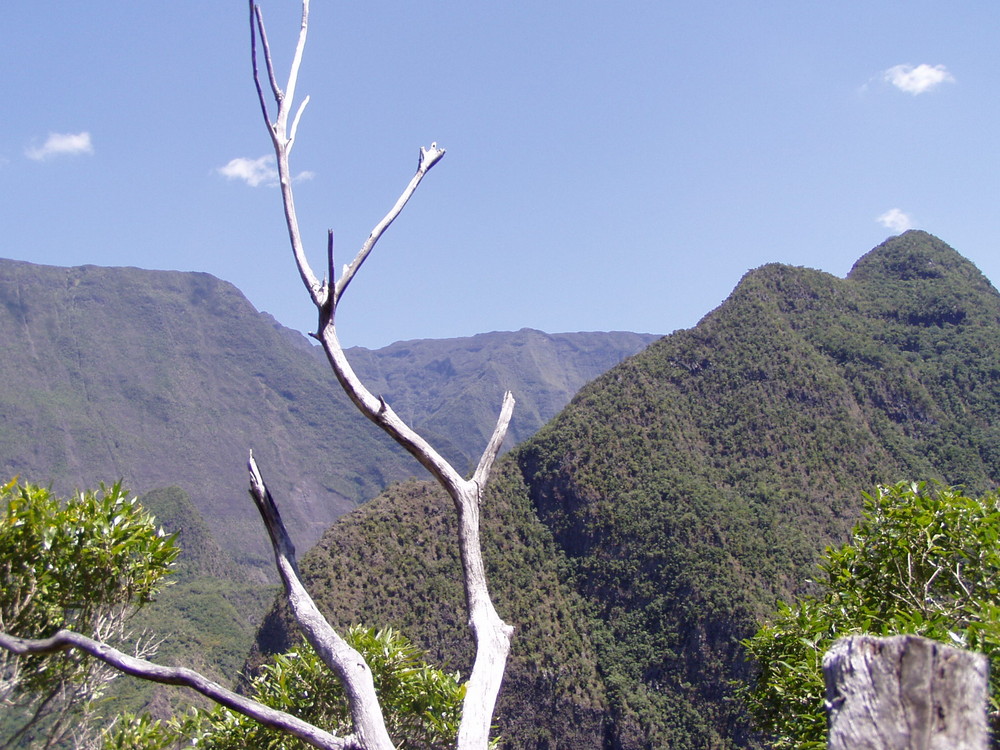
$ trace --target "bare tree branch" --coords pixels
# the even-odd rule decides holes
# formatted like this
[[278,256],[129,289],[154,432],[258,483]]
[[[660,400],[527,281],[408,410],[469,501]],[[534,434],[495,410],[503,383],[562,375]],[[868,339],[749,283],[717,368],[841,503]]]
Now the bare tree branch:
[[[284,93],[277,84],[261,12],[254,2],[250,0],[251,16],[250,20],[253,69],[255,83],[276,156],[279,180],[289,239],[301,278],[316,306],[321,308],[325,304],[327,296],[326,284],[321,283],[309,265],[301,237],[291,186],[292,182],[288,161],[293,142],[287,131],[289,111],[292,104],[308,28],[309,0],[303,0],[301,27]],[[270,121],[265,99],[260,85],[256,61],[256,37],[255,29],[259,32],[277,110],[274,121]],[[293,122],[293,137],[306,102],[303,101]]]
[[[421,148],[417,171],[391,209],[375,227],[352,262],[345,267],[339,279],[334,281],[332,231],[328,238],[328,282],[320,284],[305,257],[294,208],[291,173],[288,158],[293,141],[284,134],[300,64],[308,16],[308,0],[303,0],[303,24],[284,97],[276,96],[279,114],[270,123],[290,240],[300,274],[320,314],[316,338],[321,342],[337,379],[357,408],[417,459],[452,497],[459,519],[459,539],[470,628],[477,645],[476,657],[466,693],[458,744],[461,750],[487,748],[492,717],[514,630],[499,617],[489,595],[479,533],[479,507],[483,487],[502,444],[514,405],[513,396],[506,394],[498,424],[471,480],[464,479],[426,440],[399,418],[383,399],[374,395],[362,384],[347,359],[336,332],[336,308],[345,291],[385,231],[401,212],[427,173],[446,153],[433,142],[429,148]],[[255,14],[264,39],[259,12]],[[286,585],[291,600],[293,588]]]
[[271,495],[266,486],[251,452],[248,464],[250,475],[250,491],[271,538],[276,562],[293,615],[309,642],[326,665],[338,675],[344,688],[354,723],[354,731],[365,750],[394,750],[395,746],[388,734],[374,686],[372,674],[363,656],[340,637],[316,606],[314,601],[301,582],[293,545]]
[[289,135],[288,147],[287,149],[289,154],[294,144],[297,130],[300,119],[307,104],[309,103],[310,97],[306,96],[301,103],[293,120]]
[[190,669],[167,667],[131,656],[100,642],[69,630],[60,630],[54,636],[44,639],[22,639],[0,632],[0,646],[16,654],[47,654],[71,648],[77,648],[127,674],[158,683],[189,687],[219,704],[253,719],[266,726],[289,733],[316,747],[325,750],[365,750],[356,737],[337,737],[289,714],[268,707],[225,688]]
[[266,100],[260,83],[257,59],[257,51],[256,34],[259,33],[261,38],[261,46],[264,52],[265,63],[273,95],[278,102],[283,97],[276,81],[260,8],[251,2],[250,7],[251,51],[251,59],[254,83],[264,119],[270,130],[271,123]]
[[[301,14],[300,29],[285,90],[285,97],[289,105],[294,102],[296,86],[307,37],[309,13],[309,0],[303,0]],[[277,123],[283,131],[287,122],[288,108],[279,113]],[[302,107],[306,106],[304,101]]]
[[481,489],[485,484],[504,441],[512,416],[515,403],[512,393],[508,390],[504,396],[500,414],[492,435],[473,475],[473,480]]
[[355,258],[350,265],[344,267],[342,275],[336,284],[333,297],[335,307],[356,273],[385,231],[400,213],[425,175],[445,154],[445,150],[438,148],[435,142],[428,148],[421,147],[417,171],[393,207],[371,232],[368,238]]

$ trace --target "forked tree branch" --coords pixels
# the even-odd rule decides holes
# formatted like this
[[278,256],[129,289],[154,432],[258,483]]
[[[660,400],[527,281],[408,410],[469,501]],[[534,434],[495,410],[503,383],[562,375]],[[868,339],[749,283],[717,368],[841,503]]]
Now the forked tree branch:
[[[309,0],[303,0],[302,26],[286,89],[282,94],[276,82],[271,84],[278,110],[275,120],[270,121],[259,81],[254,53],[254,76],[275,151],[284,208],[293,252],[301,277],[318,310],[319,322],[316,338],[321,342],[337,379],[358,409],[416,458],[451,496],[459,518],[459,541],[470,627],[478,649],[467,687],[458,740],[460,750],[479,750],[488,747],[490,726],[509,651],[513,629],[499,617],[489,595],[482,554],[479,527],[482,490],[506,434],[514,404],[513,396],[507,392],[494,433],[471,479],[464,479],[426,440],[399,418],[382,397],[376,397],[360,381],[347,359],[336,332],[336,309],[345,291],[381,237],[402,210],[426,174],[445,154],[434,142],[429,148],[421,148],[417,171],[391,209],[375,227],[351,263],[345,266],[339,279],[334,282],[333,235],[328,237],[327,260],[329,280],[321,284],[307,262],[294,207],[291,172],[288,159],[295,137],[286,135],[286,125],[301,61],[301,54],[306,34]],[[250,25],[260,32],[270,77],[273,82],[273,69],[260,12],[254,8]],[[275,541],[280,568],[283,564]]]
[[124,673],[158,683],[189,687],[221,705],[257,721],[263,725],[292,734],[313,746],[325,750],[365,750],[355,736],[338,737],[284,712],[270,708],[225,688],[190,669],[167,667],[131,656],[105,644],[69,630],[60,630],[48,639],[22,639],[0,632],[0,647],[19,655],[32,654],[49,654],[72,648],[79,649]]
[[[281,90],[277,83],[261,11],[254,1],[250,0],[251,56],[255,85],[263,116],[268,127],[276,157],[281,193],[289,239],[300,276],[317,308],[325,304],[328,294],[327,286],[319,280],[309,265],[299,229],[292,190],[292,178],[288,162],[299,120],[309,97],[304,99],[294,119],[291,135],[287,131],[288,118],[293,99],[308,28],[309,0],[303,0],[301,24],[295,51],[285,91]],[[256,50],[256,32],[260,34],[268,76],[277,108],[275,119],[271,122],[266,99],[259,78]]]
[[[464,479],[426,440],[399,418],[383,399],[375,396],[360,382],[349,363],[336,334],[335,312],[342,295],[389,225],[396,219],[426,174],[445,154],[436,144],[421,149],[417,171],[395,204],[373,230],[359,252],[334,284],[331,232],[328,253],[330,280],[321,283],[308,264],[295,211],[289,157],[306,100],[299,106],[289,131],[287,126],[308,29],[309,0],[302,0],[302,21],[285,91],[278,84],[261,13],[250,0],[250,15],[253,75],[259,101],[274,147],[289,240],[300,276],[320,314],[316,337],[321,342],[337,378],[358,409],[419,460],[451,496],[459,518],[459,540],[470,629],[476,641],[476,657],[467,685],[457,743],[458,750],[485,750],[514,630],[498,616],[489,595],[481,547],[479,522],[483,488],[506,435],[514,405],[512,394],[506,392],[496,427],[471,479]],[[342,681],[352,715],[354,734],[340,738],[291,716],[232,692],[189,669],[164,667],[126,654],[100,642],[68,630],[41,640],[20,639],[0,632],[0,647],[17,654],[48,653],[76,647],[125,673],[151,681],[190,687],[216,702],[266,725],[289,733],[319,748],[342,750],[394,750],[394,745],[387,733],[369,667],[362,656],[345,642],[325,619],[302,584],[292,543],[251,453],[249,464],[251,493],[269,533],[277,564],[293,614],[313,648]],[[257,66],[258,33],[277,113],[272,122]]]

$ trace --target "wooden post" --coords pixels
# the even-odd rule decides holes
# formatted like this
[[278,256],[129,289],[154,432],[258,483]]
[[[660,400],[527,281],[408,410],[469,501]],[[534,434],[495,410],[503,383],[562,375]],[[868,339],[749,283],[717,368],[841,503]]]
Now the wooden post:
[[915,635],[902,635],[893,637],[855,636],[838,640],[823,659],[829,731],[829,750],[987,750],[989,743],[986,709],[988,690],[988,661],[984,655],[959,649]]

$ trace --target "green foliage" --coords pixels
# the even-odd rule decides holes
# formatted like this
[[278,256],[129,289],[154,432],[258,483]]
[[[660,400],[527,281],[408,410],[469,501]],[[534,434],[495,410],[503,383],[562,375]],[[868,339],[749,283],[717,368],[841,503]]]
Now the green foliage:
[[792,605],[781,603],[773,621],[745,643],[760,668],[758,679],[746,696],[759,726],[774,737],[774,748],[825,748],[826,725],[821,657],[837,638],[858,633],[881,635],[913,633],[985,653],[991,658],[991,687],[994,718],[1000,689],[1000,495],[991,492],[979,498],[968,497],[959,490],[926,483],[901,483],[866,494],[863,517],[854,530],[850,544],[828,549],[819,567],[822,573],[817,592]]
[[[250,581],[245,573],[219,545],[208,526],[186,492],[176,486],[151,490],[139,497],[139,503],[154,514],[159,524],[174,533],[183,551],[171,569],[171,585],[158,593],[154,601],[140,609],[130,621],[130,630],[158,643],[155,661],[164,665],[190,668],[223,685],[230,684],[243,666],[258,625],[277,592],[277,588]],[[128,711],[140,712],[152,704],[160,717],[186,710],[196,698],[186,691],[138,679],[117,679],[100,704],[103,716],[116,716]]]
[[[727,300],[694,328],[665,337],[580,390],[569,407],[498,466],[496,492],[483,506],[485,554],[497,562],[490,575],[491,590],[503,617],[518,626],[497,718],[506,740],[518,748],[612,745],[630,750],[653,747],[687,750],[759,747],[749,714],[732,687],[753,677],[740,642],[753,634],[777,601],[805,593],[823,547],[846,539],[862,508],[857,489],[908,477],[946,478],[980,494],[1000,482],[1000,297],[970,262],[926,232],[908,232],[869,252],[845,280],[816,270],[773,264],[749,272]],[[448,505],[421,510],[394,491],[340,520],[302,565],[324,608],[345,624],[370,616],[403,629],[442,660],[466,669],[465,624],[440,607],[442,590],[462,601],[437,534]],[[542,648],[553,658],[541,668],[532,657]],[[533,706],[544,706],[547,715],[524,721]],[[414,627],[406,620],[408,609],[424,620]]]
[[[87,490],[63,502],[44,488],[12,481],[0,488],[0,630],[17,636],[37,638],[50,636],[63,627],[113,643],[122,637],[125,621],[135,608],[149,602],[161,587],[179,551],[173,540],[157,526],[153,517],[117,484],[92,492]],[[45,729],[51,735],[69,727],[57,717],[72,704],[86,707],[99,697],[107,676],[97,662],[70,651],[55,655],[18,658],[6,652],[0,653],[0,664],[7,679],[0,696],[19,708],[6,714],[9,728],[15,713],[25,719],[11,736],[27,743],[47,716],[51,717]]]
[[46,489],[13,481],[0,488],[0,499],[4,504],[0,525],[0,553],[3,626],[9,633],[39,637],[50,635],[60,628],[71,627],[82,632],[91,631],[102,614],[127,604],[144,604],[150,601],[180,551],[152,518],[119,484],[93,492],[83,492],[63,503]]
[[197,713],[193,712],[185,717],[164,722],[153,718],[148,714],[137,715],[129,713],[122,714],[116,722],[102,733],[102,750],[170,750],[178,747],[195,745],[194,740],[188,740],[188,736],[197,733]]
[[[449,674],[424,663],[422,653],[400,634],[388,628],[378,630],[356,626],[350,629],[345,639],[362,654],[370,665],[389,733],[403,750],[435,750],[451,747],[456,739],[465,689],[457,673]],[[104,749],[163,750],[167,748],[194,745],[207,750],[242,750],[249,747],[264,750],[290,750],[307,747],[299,740],[268,728],[229,710],[218,707],[208,711],[195,711],[167,722],[151,721],[148,716],[126,716],[104,734]],[[287,712],[334,733],[347,734],[351,725],[346,699],[339,681],[309,646],[305,645],[274,657],[262,667],[251,683],[251,695],[263,704]]]
[[[482,505],[483,544],[491,595],[503,618],[517,626],[496,716],[503,748],[587,747],[603,731],[606,703],[583,603],[560,578],[565,560],[533,512],[513,462],[499,462]],[[466,618],[453,502],[433,482],[401,482],[339,521],[301,561],[302,575],[317,603],[334,625],[343,628],[363,617],[406,633],[435,664],[467,674],[475,656]],[[280,653],[292,647],[295,627],[282,603],[266,619],[258,641],[264,653]]]

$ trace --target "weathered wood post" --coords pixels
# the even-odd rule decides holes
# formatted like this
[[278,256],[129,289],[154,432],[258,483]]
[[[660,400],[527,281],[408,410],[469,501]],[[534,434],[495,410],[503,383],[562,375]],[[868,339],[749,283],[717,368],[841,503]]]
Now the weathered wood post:
[[986,750],[990,744],[986,713],[988,686],[988,661],[984,655],[962,650],[915,635],[889,637],[855,636],[838,640],[823,659],[829,731],[829,750]]

